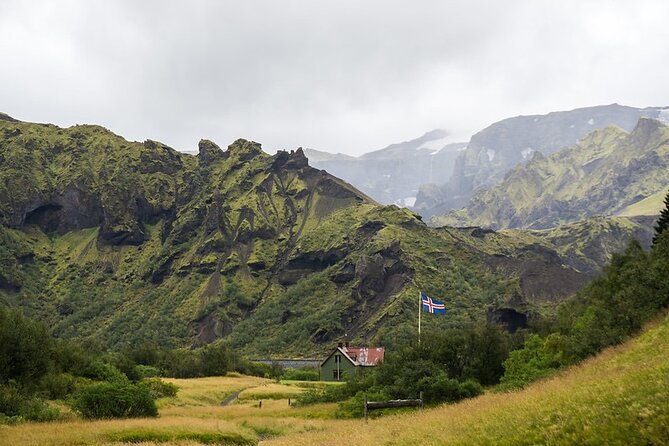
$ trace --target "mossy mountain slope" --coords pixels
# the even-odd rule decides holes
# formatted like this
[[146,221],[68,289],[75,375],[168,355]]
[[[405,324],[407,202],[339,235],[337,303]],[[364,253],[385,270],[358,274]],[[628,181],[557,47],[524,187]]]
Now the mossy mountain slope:
[[381,206],[345,182],[309,166],[302,150],[267,155],[256,142],[237,140],[224,151],[211,141],[200,141],[198,156],[184,155],[157,141],[129,142],[99,126],[76,126],[64,129],[51,125],[20,122],[3,117],[0,123],[0,299],[7,305],[21,306],[28,314],[47,321],[56,336],[94,339],[112,348],[149,341],[168,346],[200,345],[221,338],[250,355],[310,356],[326,350],[346,333],[352,341],[382,343],[388,346],[415,336],[418,289],[446,301],[447,317],[424,319],[425,330],[483,320],[491,309],[510,305],[529,314],[554,305],[586,282],[591,274],[574,268],[554,246],[535,237],[513,234],[496,234],[476,229],[429,229],[413,212],[393,206]]
[[526,164],[519,165],[507,174],[502,183],[490,189],[480,191],[472,197],[465,208],[434,219],[435,224],[472,224],[495,228],[521,228],[542,229],[573,222],[596,215],[613,216],[627,209],[632,205],[665,189],[669,183],[669,128],[655,119],[641,118],[632,132],[628,133],[618,127],[609,127],[591,132],[576,145],[547,157],[538,153]]
[[458,155],[453,173],[446,184],[422,186],[417,197],[414,210],[421,213],[425,218],[443,214],[452,209],[461,208],[480,189],[493,187],[504,179],[505,175],[517,165],[531,160],[533,153],[539,152],[543,155],[547,156],[575,144],[591,131],[613,125],[628,131],[632,130],[641,117],[657,118],[666,122],[668,109],[660,107],[635,108],[616,104],[611,104],[550,113],[542,115],[519,116],[505,119],[495,123],[473,135],[465,150]]

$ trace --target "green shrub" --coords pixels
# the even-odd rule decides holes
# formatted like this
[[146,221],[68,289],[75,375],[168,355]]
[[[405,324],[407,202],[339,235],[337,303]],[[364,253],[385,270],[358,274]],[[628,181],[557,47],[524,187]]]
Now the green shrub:
[[57,419],[60,415],[60,411],[56,408],[48,406],[43,400],[33,396],[27,395],[17,386],[13,384],[0,386],[0,413],[3,423],[15,423],[23,420],[38,421],[51,421]]
[[98,360],[97,360],[90,363],[86,369],[82,371],[82,376],[97,381],[120,382],[128,382],[128,377],[112,364]]
[[202,376],[201,358],[198,352],[192,350],[180,349],[170,351],[166,356],[165,367],[167,376],[178,378],[190,378]]
[[308,381],[319,381],[320,377],[318,369],[313,368],[309,368],[297,369],[289,368],[283,370],[283,375],[282,373],[281,379],[287,380]]
[[508,359],[504,363],[505,373],[500,382],[500,389],[505,390],[520,388],[536,380],[549,375],[559,368],[561,364],[557,356],[548,351],[545,347],[545,340],[536,335],[530,335],[523,348],[511,352]]
[[63,399],[74,391],[76,386],[76,378],[68,373],[57,373],[51,372],[43,376],[40,381],[39,386],[45,397],[52,400]]
[[6,385],[0,385],[0,413],[1,413],[7,416],[16,416],[20,415],[22,406],[27,398],[25,396],[14,382]]
[[217,342],[203,347],[200,351],[201,374],[204,376],[224,376],[228,371],[230,360],[230,353],[227,347],[221,342]]
[[477,382],[470,379],[463,382],[448,377],[446,373],[442,371],[434,376],[429,377],[425,377],[418,381],[418,388],[422,389],[425,404],[429,404],[441,402],[454,402],[480,395],[483,393],[483,387]]
[[7,310],[0,305],[0,384],[5,383],[11,380],[27,385],[32,385],[47,372],[50,360],[50,353],[53,342],[44,324],[24,317],[19,309]]
[[[336,418],[359,418],[364,416],[364,406],[365,394],[367,396],[368,401],[385,401],[391,399],[388,395],[380,391],[370,392],[359,391],[352,397],[338,404],[338,408],[335,414]],[[368,413],[370,417],[378,416],[384,412],[380,410],[379,410]]]
[[73,396],[70,402],[71,406],[85,418],[93,419],[102,418],[153,417],[158,415],[157,408],[148,387],[141,384],[133,384],[129,382],[104,382],[90,385],[78,390]]
[[237,360],[234,369],[235,371],[245,375],[263,377],[269,377],[270,373],[270,366],[266,364],[262,363],[254,362],[243,360]]
[[139,377],[139,379],[149,378],[154,377],[162,376],[162,370],[157,367],[148,365],[139,364],[134,367],[134,374]]
[[22,406],[20,414],[23,418],[27,420],[40,422],[53,421],[60,417],[60,411],[58,408],[50,406],[44,401],[38,398],[34,397],[26,400]]
[[146,378],[141,381],[142,385],[146,386],[149,390],[152,398],[156,399],[166,397],[176,397],[179,387],[174,384],[166,382],[158,378]]

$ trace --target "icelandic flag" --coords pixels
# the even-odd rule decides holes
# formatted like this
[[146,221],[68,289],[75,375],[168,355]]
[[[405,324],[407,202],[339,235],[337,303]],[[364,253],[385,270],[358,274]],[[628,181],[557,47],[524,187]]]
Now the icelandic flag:
[[445,303],[435,300],[434,300],[422,292],[421,295],[422,307],[423,311],[435,314],[445,314]]

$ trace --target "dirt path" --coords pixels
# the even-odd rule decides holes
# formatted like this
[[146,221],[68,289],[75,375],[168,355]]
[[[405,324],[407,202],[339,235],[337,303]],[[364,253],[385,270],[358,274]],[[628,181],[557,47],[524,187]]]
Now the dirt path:
[[238,398],[238,396],[241,392],[242,391],[238,391],[236,392],[235,392],[230,395],[223,400],[220,405],[222,406],[226,406]]

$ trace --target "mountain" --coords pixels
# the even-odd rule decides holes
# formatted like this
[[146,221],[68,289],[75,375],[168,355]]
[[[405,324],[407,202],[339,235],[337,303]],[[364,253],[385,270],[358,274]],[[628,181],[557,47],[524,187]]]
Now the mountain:
[[655,118],[668,123],[669,117],[669,108],[656,107],[638,108],[612,104],[611,105],[590,107],[550,113],[545,115],[520,116],[506,119],[493,124],[474,135],[464,150],[458,155],[452,175],[448,181],[443,183],[423,186],[419,192],[413,209],[425,217],[442,214],[449,210],[462,207],[477,190],[489,188],[502,181],[506,173],[520,163],[525,163],[531,160],[536,152],[544,155],[549,155],[576,143],[591,131],[613,125],[630,132],[641,117]]
[[362,191],[381,203],[412,207],[421,184],[434,181],[438,178],[443,178],[444,174],[452,172],[456,157],[465,145],[461,143],[453,143],[447,132],[440,130],[434,130],[418,138],[408,141],[389,145],[385,148],[367,153],[358,157],[353,157],[341,154],[332,154],[311,149],[304,151],[311,165],[324,170],[351,183]]
[[641,118],[632,132],[628,133],[618,127],[609,127],[591,132],[576,145],[547,157],[537,152],[527,164],[521,164],[508,173],[500,184],[490,189],[477,192],[470,200],[465,208],[434,219],[436,224],[472,224],[495,228],[525,228],[540,229],[573,222],[595,215],[611,216],[623,213],[630,215],[632,205],[666,190],[669,182],[669,128],[653,118]]
[[[394,206],[382,206],[341,179],[309,166],[302,150],[267,155],[256,142],[239,139],[224,151],[211,141],[201,140],[197,156],[180,153],[157,141],[130,142],[100,126],[80,125],[68,128],[17,121],[0,114],[0,303],[20,307],[29,315],[46,321],[56,337],[92,339],[114,349],[149,341],[166,346],[200,345],[223,337],[234,347],[253,356],[287,355],[301,357],[319,354],[347,334],[352,341],[390,345],[415,336],[417,295],[419,289],[446,302],[447,317],[425,318],[426,327],[450,327],[476,320],[502,320],[506,313],[529,319],[555,305],[587,282],[601,265],[586,269],[582,260],[562,251],[548,238],[514,231],[497,233],[479,228],[428,228],[414,212]],[[600,245],[594,244],[589,257],[599,258]],[[618,243],[632,233],[615,234]]]

